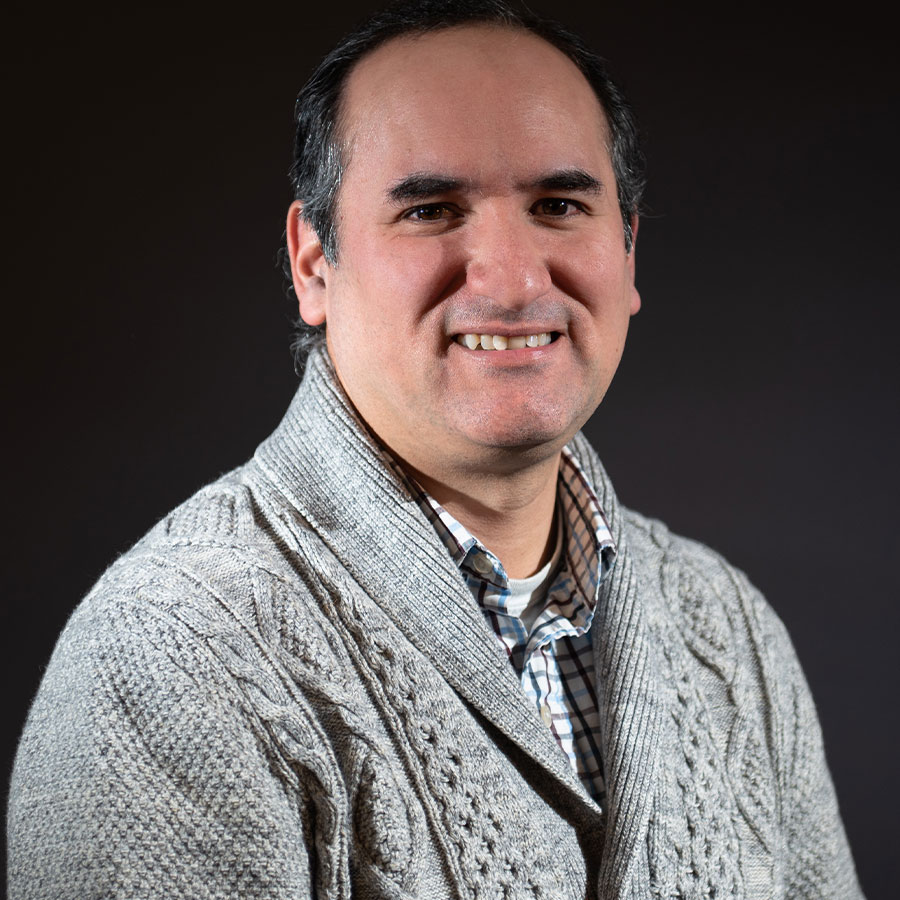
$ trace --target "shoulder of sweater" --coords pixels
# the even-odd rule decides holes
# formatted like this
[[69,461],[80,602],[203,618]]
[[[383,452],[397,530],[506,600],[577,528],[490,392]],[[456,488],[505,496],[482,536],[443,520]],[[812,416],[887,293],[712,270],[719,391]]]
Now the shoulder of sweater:
[[145,706],[162,709],[177,702],[202,717],[211,705],[221,710],[222,727],[237,727],[235,715],[255,724],[274,716],[279,720],[259,733],[263,743],[285,726],[282,713],[298,728],[318,728],[310,697],[330,708],[347,706],[349,662],[334,625],[320,607],[321,588],[309,566],[292,555],[269,526],[264,509],[257,501],[245,466],[204,487],[159,522],[107,570],[73,612],[56,645],[35,704],[39,718],[75,697],[65,727],[92,730],[99,721],[127,712],[137,733],[146,731]]
[[721,554],[702,542],[675,533],[663,522],[658,519],[646,516],[628,508],[622,508],[624,528],[630,552],[634,555],[637,563],[643,570],[656,572],[665,567],[673,568],[683,576],[693,573],[707,583],[712,591],[723,598],[742,593],[751,592],[761,597],[742,570],[728,562]]
[[742,570],[728,562],[721,554],[701,542],[673,533],[663,522],[623,508],[624,528],[631,554],[643,585],[649,587],[647,594],[657,606],[651,612],[662,635],[674,624],[695,657],[703,661],[729,681],[736,677],[737,669],[749,666],[768,684],[795,683],[806,689],[794,648],[785,626],[767,600]]
[[198,634],[227,633],[249,635],[255,644],[262,635],[264,643],[282,640],[284,629],[300,630],[308,616],[320,619],[310,584],[292,563],[289,553],[269,523],[240,467],[204,487],[169,513],[106,570],[75,612],[60,642],[74,629],[88,629],[101,640],[130,633],[140,619],[139,634],[148,639],[162,631],[186,629]]
[[[54,760],[77,742],[86,754],[102,753],[104,737],[114,733],[119,750],[155,742],[188,740],[191,721],[198,736],[214,730],[216,739],[257,744],[277,765],[299,734],[314,733],[309,745],[318,747],[316,759],[329,757],[327,736],[318,725],[319,710],[352,708],[349,660],[336,629],[321,608],[315,574],[289,555],[269,528],[240,469],[207,486],[169,514],[111,566],[73,612],[56,645],[31,712],[21,753],[23,772],[37,764],[29,760]],[[319,773],[319,779],[331,777],[332,767]]]
[[666,626],[676,624],[683,633],[693,636],[704,635],[704,640],[720,647],[723,652],[734,645],[734,636],[740,636],[745,646],[747,642],[770,660],[776,678],[781,667],[795,662],[794,651],[786,630],[778,616],[742,570],[730,563],[719,553],[702,543],[674,533],[662,522],[621,506],[597,454],[583,433],[578,432],[569,444],[589,477],[607,514],[618,521],[629,553],[644,585],[646,597]]
[[711,637],[714,632],[724,641],[728,631],[758,632],[758,637],[773,636],[782,644],[786,637],[782,624],[760,592],[753,586],[745,573],[730,563],[719,553],[702,543],[674,533],[660,520],[645,516],[620,504],[610,480],[596,452],[583,433],[578,433],[569,444],[590,479],[605,511],[612,522],[614,537],[618,531],[642,582],[646,602],[660,615],[686,632],[707,631]]

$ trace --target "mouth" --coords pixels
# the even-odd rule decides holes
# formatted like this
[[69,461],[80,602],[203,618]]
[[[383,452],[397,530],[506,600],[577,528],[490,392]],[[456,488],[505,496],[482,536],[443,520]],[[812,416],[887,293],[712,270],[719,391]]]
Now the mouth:
[[560,336],[558,331],[521,335],[485,334],[473,333],[457,334],[454,339],[457,343],[470,350],[502,351],[544,347],[555,341]]

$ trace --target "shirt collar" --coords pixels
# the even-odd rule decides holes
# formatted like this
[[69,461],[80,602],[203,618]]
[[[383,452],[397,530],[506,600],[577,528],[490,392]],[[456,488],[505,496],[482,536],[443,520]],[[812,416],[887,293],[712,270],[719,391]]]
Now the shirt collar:
[[[548,596],[564,596],[565,618],[580,631],[590,627],[599,587],[613,566],[617,550],[607,518],[585,473],[569,448],[564,446],[561,457],[558,481],[558,499],[566,532],[563,564]],[[388,460],[404,482],[466,579],[482,607],[505,613],[504,601],[508,595],[508,578],[500,560],[420,486],[394,460]]]

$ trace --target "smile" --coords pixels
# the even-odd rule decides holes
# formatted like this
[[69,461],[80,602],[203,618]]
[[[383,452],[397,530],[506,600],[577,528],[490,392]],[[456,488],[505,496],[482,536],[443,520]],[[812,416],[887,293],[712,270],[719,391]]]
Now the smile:
[[456,335],[456,341],[463,346],[471,350],[481,349],[499,351],[541,347],[550,344],[557,336],[556,332],[543,332],[538,334],[513,336],[470,333]]

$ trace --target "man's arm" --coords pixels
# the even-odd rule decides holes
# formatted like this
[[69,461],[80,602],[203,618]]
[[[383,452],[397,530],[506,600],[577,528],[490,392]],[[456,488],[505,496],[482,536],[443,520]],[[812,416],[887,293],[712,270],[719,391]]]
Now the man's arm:
[[838,807],[836,795],[825,757],[822,734],[812,696],[786,629],[768,605],[763,600],[762,619],[765,675],[772,704],[771,740],[778,770],[782,825],[786,851],[783,878],[786,896],[798,900],[861,898],[862,894]]
[[298,898],[311,895],[307,811],[310,807],[297,775],[283,764],[235,678],[230,675],[205,636],[165,610],[165,605],[132,599],[125,605],[91,597],[73,616],[55,652],[22,738],[11,786],[8,826],[10,896],[16,900],[31,898],[76,898],[235,897]]

